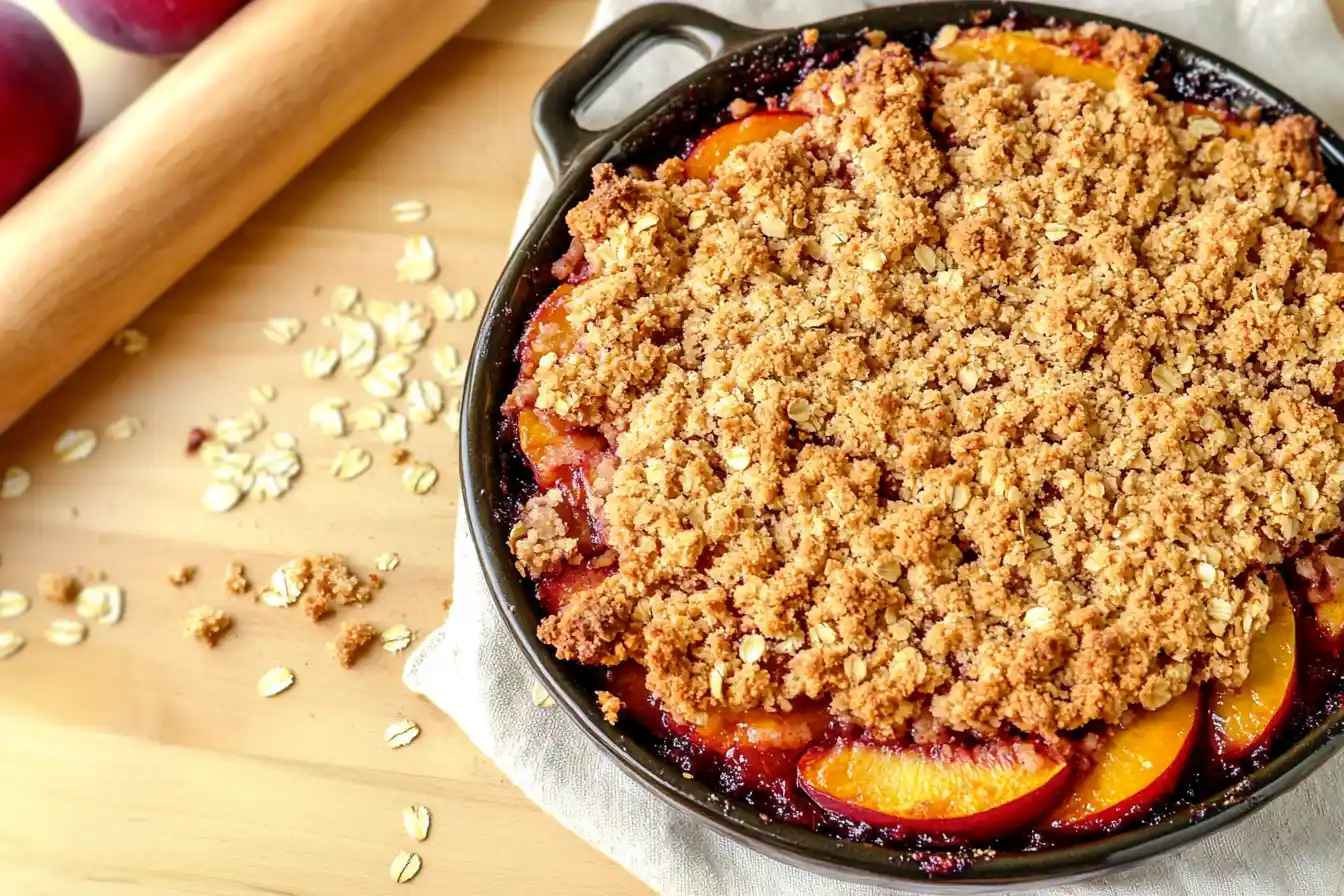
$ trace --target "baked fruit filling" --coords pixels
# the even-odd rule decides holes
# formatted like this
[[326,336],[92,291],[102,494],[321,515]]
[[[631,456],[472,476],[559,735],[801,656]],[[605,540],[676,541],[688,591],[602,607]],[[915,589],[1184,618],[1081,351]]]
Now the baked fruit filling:
[[1148,817],[1191,776],[1212,787],[1263,761],[1293,717],[1326,699],[1316,669],[1335,669],[1344,635],[1344,562],[1329,553],[1344,497],[1344,254],[1339,235],[1344,206],[1324,177],[1314,120],[1296,115],[1261,124],[1255,112],[1169,100],[1143,79],[1161,46],[1155,37],[1088,24],[1047,30],[944,28],[926,59],[876,37],[850,63],[808,74],[784,106],[747,113],[648,175],[597,166],[592,194],[567,215],[574,246],[554,267],[561,284],[538,308],[519,347],[520,378],[503,410],[537,487],[509,536],[519,569],[538,582],[542,637],[563,659],[610,668],[605,699],[654,734],[667,755],[785,818],[855,837],[985,843],[1042,831],[1056,838],[1106,832]]

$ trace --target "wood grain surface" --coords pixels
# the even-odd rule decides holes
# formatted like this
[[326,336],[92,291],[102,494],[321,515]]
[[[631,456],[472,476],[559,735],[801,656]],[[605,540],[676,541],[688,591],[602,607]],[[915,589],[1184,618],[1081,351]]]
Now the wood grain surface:
[[[148,893],[313,896],[391,892],[387,866],[400,849],[416,849],[424,858],[419,891],[480,896],[538,892],[554,896],[644,894],[638,882],[528,803],[443,715],[399,686],[401,659],[377,650],[352,672],[339,669],[325,652],[334,627],[224,594],[223,569],[236,559],[257,579],[294,554],[343,551],[367,569],[383,551],[397,551],[402,563],[368,611],[343,616],[428,631],[438,623],[450,588],[456,471],[454,436],[441,424],[416,431],[410,447],[442,470],[437,491],[417,499],[401,487],[386,446],[365,438],[376,467],[359,481],[338,484],[325,472],[336,446],[305,423],[308,406],[329,394],[363,397],[347,379],[321,384],[300,375],[297,350],[320,342],[330,287],[353,282],[378,299],[423,298],[424,288],[396,283],[391,269],[407,231],[423,228],[438,244],[445,285],[488,291],[507,255],[507,241],[533,152],[527,107],[538,86],[582,41],[594,0],[494,0],[484,14],[148,312],[138,325],[153,341],[147,354],[132,359],[106,349],[0,440],[0,467],[23,463],[35,476],[29,494],[0,504],[0,586],[35,594],[41,572],[102,570],[128,591],[126,618],[118,627],[96,626],[85,645],[58,649],[41,638],[59,608],[44,604],[0,627],[28,636],[27,649],[0,664],[0,893],[27,896]],[[284,500],[210,517],[198,506],[207,473],[182,451],[189,427],[249,409],[248,388],[265,381],[277,385],[280,400],[262,409],[272,428],[296,433],[308,471]],[[88,461],[58,466],[50,446],[68,425],[101,428],[124,413],[141,417],[146,429],[130,441],[104,443]],[[204,602],[230,610],[238,625],[212,652],[181,637],[181,615]],[[295,347],[278,348],[260,336],[261,321],[276,314],[303,317],[310,327]],[[260,674],[278,663],[296,670],[299,682],[287,693],[265,702],[253,690]],[[401,830],[400,809],[415,802],[429,806],[434,820],[429,841],[415,846]],[[421,738],[394,752],[382,742],[384,726],[403,715],[422,725]],[[410,197],[430,203],[434,214],[422,225],[394,225],[387,208]],[[430,343],[469,346],[473,322],[438,326]],[[166,571],[175,564],[198,564],[201,578],[181,591],[168,585]]]

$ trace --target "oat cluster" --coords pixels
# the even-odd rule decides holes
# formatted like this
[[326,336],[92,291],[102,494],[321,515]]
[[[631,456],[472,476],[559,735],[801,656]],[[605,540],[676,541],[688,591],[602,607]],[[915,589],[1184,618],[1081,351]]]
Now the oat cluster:
[[[1339,243],[1341,204],[1322,176],[1313,120],[1290,117],[1235,137],[1212,115],[1164,100],[1128,68],[1112,90],[992,63],[915,63],[902,45],[865,49],[854,63],[809,75],[790,103],[814,115],[800,130],[734,151],[711,184],[686,179],[680,160],[668,161],[647,181],[598,166],[592,194],[567,219],[592,275],[572,292],[568,319],[583,335],[574,351],[544,359],[512,397],[573,424],[599,428],[614,445],[620,465],[595,499],[620,571],[545,621],[540,632],[562,658],[607,665],[632,657],[647,665],[650,690],[691,721],[714,709],[783,708],[810,697],[884,735],[1016,729],[1047,735],[1164,703],[1201,680],[1242,681],[1251,638],[1265,627],[1270,596],[1262,571],[1342,524],[1344,429],[1333,407],[1344,390],[1344,254]],[[519,566],[534,576],[581,558],[553,517],[556,494],[540,494],[524,513]]]

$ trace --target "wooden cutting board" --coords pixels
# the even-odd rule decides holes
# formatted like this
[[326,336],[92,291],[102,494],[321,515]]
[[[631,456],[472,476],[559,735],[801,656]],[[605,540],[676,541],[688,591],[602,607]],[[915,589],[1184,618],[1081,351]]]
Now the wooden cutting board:
[[[138,325],[152,341],[140,358],[105,351],[0,441],[0,467],[22,463],[35,477],[28,495],[0,503],[0,586],[35,594],[39,573],[101,569],[128,591],[126,619],[117,627],[98,627],[79,648],[56,648],[41,637],[58,608],[42,604],[0,627],[28,636],[28,648],[0,665],[0,892],[22,896],[144,893],[324,895],[389,892],[388,865],[401,848],[423,855],[420,890],[476,896],[537,892],[554,895],[646,893],[635,880],[527,802],[440,712],[399,685],[401,659],[376,650],[352,672],[337,668],[324,649],[335,627],[224,594],[225,564],[241,560],[257,579],[291,556],[314,551],[343,552],[367,569],[386,550],[402,558],[376,602],[355,617],[427,632],[439,622],[451,582],[456,468],[454,436],[442,423],[416,431],[410,447],[441,470],[440,486],[427,498],[406,493],[382,443],[357,436],[375,455],[375,469],[354,482],[337,483],[326,473],[336,445],[307,426],[307,407],[332,393],[367,400],[347,379],[320,383],[301,376],[297,350],[320,343],[330,287],[351,282],[376,299],[423,299],[424,288],[394,282],[393,265],[407,232],[423,229],[438,245],[444,285],[488,292],[507,254],[507,242],[533,151],[527,113],[532,94],[582,40],[595,0],[495,0],[483,15],[156,306]],[[190,427],[249,409],[248,389],[274,383],[280,398],[262,409],[273,431],[296,433],[308,471],[284,500],[211,517],[199,507],[206,471],[182,452]],[[59,466],[50,449],[66,426],[102,427],[124,414],[142,418],[145,430],[128,441],[106,442],[86,461]],[[182,613],[205,602],[233,612],[238,626],[213,652],[181,637]],[[261,321],[274,315],[295,315],[310,325],[295,347],[280,348],[261,337]],[[401,830],[400,810],[412,802],[429,806],[434,820],[429,841],[415,846]],[[256,680],[273,665],[287,665],[299,676],[294,689],[268,702],[255,695]],[[386,725],[402,716],[419,722],[424,734],[411,746],[394,752],[382,740]],[[395,225],[387,209],[405,198],[424,200],[434,211],[424,225]],[[473,322],[440,324],[430,342],[468,348]],[[199,565],[199,581],[179,591],[166,581],[170,565]]]
[[[367,611],[342,616],[428,632],[441,621],[451,582],[457,470],[455,437],[443,423],[414,429],[409,448],[438,467],[441,481],[431,496],[417,497],[403,489],[389,447],[363,433],[349,439],[374,453],[374,469],[354,482],[336,482],[327,471],[338,444],[307,425],[308,406],[336,393],[358,405],[369,400],[351,380],[311,381],[300,373],[299,350],[332,338],[320,324],[333,285],[358,284],[373,299],[423,299],[426,287],[396,283],[393,268],[407,233],[423,230],[438,246],[444,286],[488,293],[507,255],[507,242],[534,150],[527,116],[532,95],[582,40],[593,11],[593,0],[495,0],[484,14],[137,323],[152,342],[139,358],[106,350],[0,441],[0,468],[20,463],[34,474],[29,493],[0,505],[0,586],[35,594],[39,573],[100,569],[127,590],[126,619],[116,627],[96,626],[82,646],[57,649],[41,636],[59,608],[37,602],[27,615],[0,624],[29,638],[25,650],[0,664],[0,892],[17,896],[141,893],[325,895],[390,892],[389,864],[401,848],[423,856],[420,892],[602,894],[645,892],[635,880],[528,803],[441,713],[400,686],[401,657],[375,650],[355,670],[340,670],[325,651],[335,626],[224,594],[225,564],[237,559],[261,579],[288,557],[315,551],[343,552],[367,570],[385,550],[402,560]],[[296,434],[307,471],[284,500],[213,517],[200,507],[206,469],[183,452],[189,428],[249,409],[249,387],[274,383],[279,400],[260,409],[274,431]],[[52,443],[66,426],[101,428],[124,414],[143,419],[144,431],[128,441],[104,441],[90,459],[62,466],[53,460]],[[181,636],[183,613],[206,602],[230,611],[238,626],[213,652]],[[309,327],[294,347],[278,347],[261,336],[261,322],[274,315],[299,316]],[[269,702],[254,692],[258,677],[275,664],[292,668],[299,682]],[[423,803],[433,814],[432,835],[418,846],[402,832],[401,809]],[[402,716],[419,722],[424,732],[413,745],[393,752],[383,741],[384,728]],[[438,325],[429,344],[469,348],[476,320]],[[424,224],[395,224],[388,207],[405,199],[423,200],[433,209]],[[167,583],[167,570],[178,563],[199,565],[199,580],[180,591]],[[429,371],[428,349],[416,365]]]

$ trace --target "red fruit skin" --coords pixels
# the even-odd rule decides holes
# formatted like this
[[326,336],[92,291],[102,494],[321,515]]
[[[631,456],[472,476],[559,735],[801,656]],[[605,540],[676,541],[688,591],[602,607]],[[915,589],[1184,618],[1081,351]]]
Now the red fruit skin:
[[942,819],[927,818],[911,819],[892,816],[833,797],[814,785],[808,774],[808,765],[836,747],[815,747],[808,751],[798,763],[798,778],[805,792],[823,809],[865,824],[891,829],[903,835],[912,834],[934,835],[952,843],[984,843],[1027,829],[1060,802],[1073,780],[1072,770],[1062,763],[1059,771],[1042,786],[1006,803],[972,815]]
[[82,96],[75,69],[55,38],[35,15],[5,0],[0,0],[0,214],[4,213],[69,154],[75,145],[82,109]]
[[191,51],[250,0],[58,0],[66,12],[91,35],[101,41],[131,52],[152,56],[175,56]]

